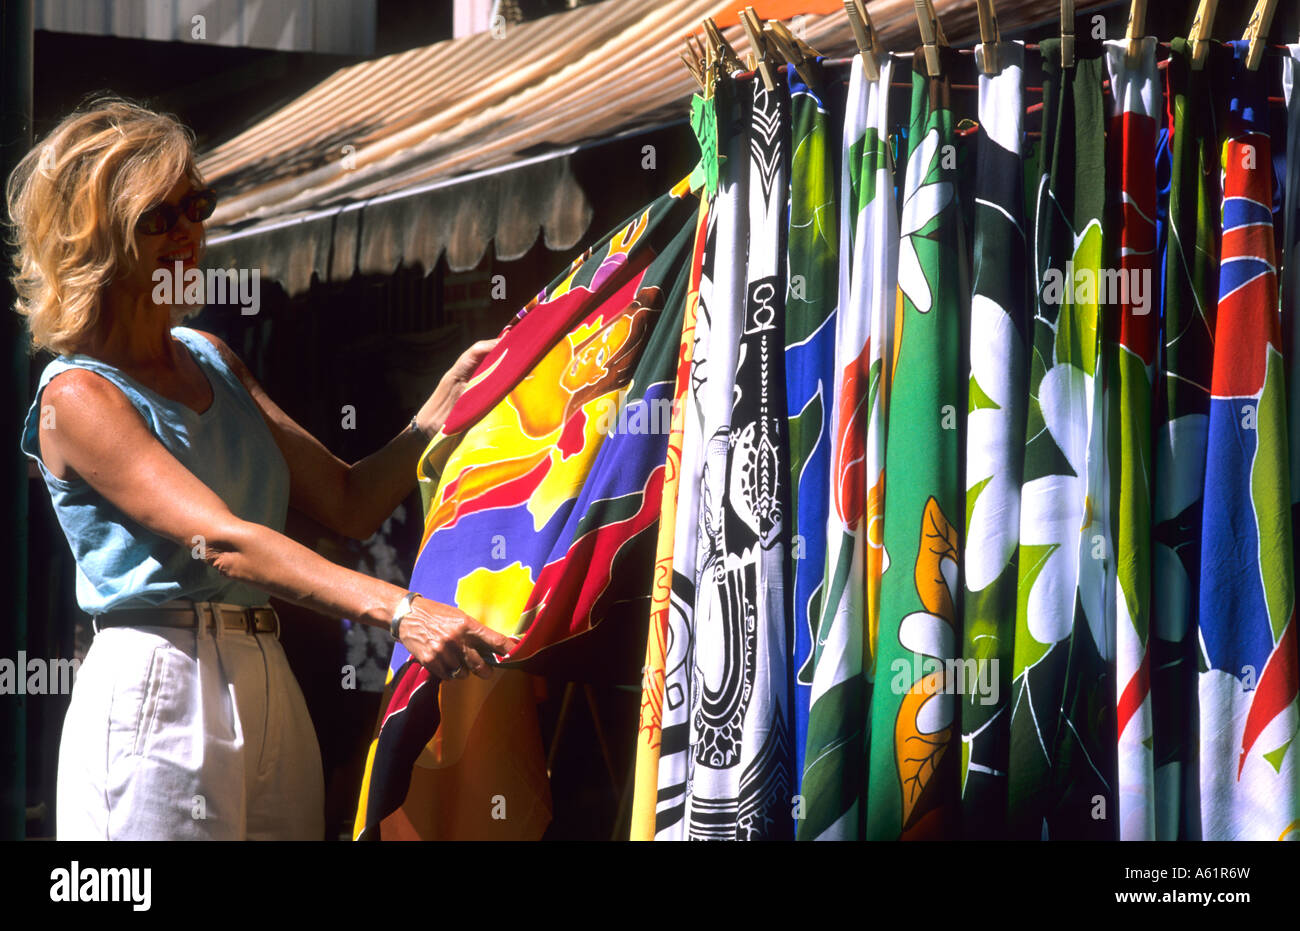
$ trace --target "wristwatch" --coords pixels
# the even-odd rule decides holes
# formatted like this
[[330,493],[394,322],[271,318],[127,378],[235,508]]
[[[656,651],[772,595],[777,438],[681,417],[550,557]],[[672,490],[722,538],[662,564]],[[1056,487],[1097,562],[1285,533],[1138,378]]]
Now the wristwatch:
[[390,625],[390,634],[395,640],[399,639],[399,630],[401,621],[411,612],[414,599],[421,596],[416,592],[408,591],[402,598],[394,610]]

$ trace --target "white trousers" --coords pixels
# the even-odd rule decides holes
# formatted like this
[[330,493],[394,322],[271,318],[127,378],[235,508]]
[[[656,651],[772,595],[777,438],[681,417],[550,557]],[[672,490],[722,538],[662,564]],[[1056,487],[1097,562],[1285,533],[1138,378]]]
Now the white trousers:
[[273,634],[164,628],[110,627],[99,632],[78,672],[60,744],[57,785],[57,836],[59,840],[100,839],[321,840],[324,833],[324,787],[319,745],[305,702],[279,642]]

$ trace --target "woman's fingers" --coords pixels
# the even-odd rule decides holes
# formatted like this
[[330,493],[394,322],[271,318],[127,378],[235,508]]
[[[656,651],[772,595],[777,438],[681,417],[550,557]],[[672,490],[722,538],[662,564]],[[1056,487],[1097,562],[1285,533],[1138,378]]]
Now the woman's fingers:
[[460,356],[452,371],[453,376],[460,381],[468,380],[472,376],[474,371],[485,357],[499,342],[499,339],[485,340],[476,342]]
[[448,666],[444,659],[442,651],[436,651],[425,644],[412,652],[412,656],[426,669],[437,678],[449,678],[454,667]]
[[492,667],[486,663],[478,651],[467,646],[464,650],[464,663],[469,672],[480,678],[486,679],[491,677],[492,671]]
[[442,679],[453,678],[455,673],[464,666],[464,650],[457,638],[456,622],[432,616],[420,608],[413,606],[413,610],[402,623],[402,641],[414,658],[434,675]]
[[442,679],[453,678],[456,671],[462,664],[462,653],[455,641],[434,641],[428,653],[428,661],[423,663],[432,673]]
[[471,622],[467,627],[465,639],[485,648],[490,652],[499,655],[508,654],[515,646],[514,641],[502,634],[476,622]]
[[476,364],[482,360],[499,342],[499,338],[495,338],[488,340],[481,340],[474,343],[464,355],[473,358]]
[[[409,648],[416,659],[441,678],[458,678],[468,671],[486,678],[491,672],[491,666],[484,659],[485,654],[505,655],[515,648],[515,640],[479,623],[455,607],[419,598],[414,603],[410,618],[418,618],[418,628],[411,631]],[[427,646],[427,650],[411,649],[419,645]]]

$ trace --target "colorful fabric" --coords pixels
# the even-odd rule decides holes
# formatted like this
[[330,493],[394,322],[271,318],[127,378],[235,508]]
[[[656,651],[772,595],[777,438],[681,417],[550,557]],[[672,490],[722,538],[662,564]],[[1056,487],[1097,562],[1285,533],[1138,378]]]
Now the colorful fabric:
[[1300,829],[1300,775],[1293,744],[1300,717],[1297,700],[1298,675],[1286,410],[1286,387],[1282,356],[1274,234],[1271,141],[1267,133],[1267,76],[1244,67],[1248,44],[1238,42],[1229,76],[1229,123],[1223,153],[1223,227],[1205,482],[1199,620],[1202,653],[1199,686],[1201,819],[1204,839],[1279,839]]
[[[760,79],[724,80],[692,110],[722,154],[698,204],[684,182],[582,256],[510,324],[420,463],[426,530],[411,585],[519,639],[494,680],[436,683],[398,647],[367,769],[356,833],[411,838],[540,837],[551,815],[533,675],[630,682],[643,664],[629,835],[635,839],[1271,839],[1300,837],[1300,664],[1293,595],[1300,545],[1300,45],[1248,73],[1242,43],[1212,49],[1205,71],[1192,71],[1188,41],[1175,39],[1162,77],[1156,41],[1080,42],[1068,69],[1053,38],[1041,43],[1042,133],[1028,133],[1025,46],[1002,44],[999,74],[979,76],[978,112],[948,100],[958,53],[945,49],[942,77],[914,73],[907,125],[890,125],[889,92],[899,61],[887,55],[874,82],[854,56],[842,110],[838,81],[805,83],[792,68],[770,93]],[[1266,96],[1281,66],[1286,132]]]
[[1218,291],[1219,159],[1214,107],[1209,105],[1213,70],[1192,71],[1187,40],[1173,40],[1168,71],[1172,163],[1160,370],[1156,379],[1152,532],[1150,660],[1156,840],[1188,840],[1200,838],[1199,793],[1197,787],[1197,607],[1214,317]]
[[661,742],[667,645],[678,493],[682,475],[682,447],[686,414],[685,403],[694,353],[697,311],[709,212],[707,198],[701,197],[696,224],[672,404],[671,421],[666,456],[664,485],[657,536],[655,565],[645,659],[642,671],[642,695],[637,736],[630,840],[654,840],[658,773]]
[[1107,628],[1106,578],[1112,551],[1108,524],[1101,390],[1101,328],[1096,287],[1103,258],[1102,226],[1106,187],[1101,58],[1082,44],[1073,69],[1061,69],[1059,39],[1040,43],[1044,82],[1043,140],[1033,228],[1037,306],[1029,364],[1030,382],[1020,520],[1019,576],[1013,668],[1011,738],[1007,830],[1014,838],[1113,838],[1115,732],[1111,675],[1114,636]]
[[1284,277],[1282,281],[1283,339],[1287,356],[1289,453],[1292,505],[1293,547],[1296,573],[1300,578],[1300,329],[1296,318],[1300,311],[1300,86],[1300,44],[1288,46],[1288,55],[1282,63],[1284,97],[1287,108],[1286,135],[1286,172],[1283,184],[1283,244],[1281,257]]
[[976,48],[981,64],[974,219],[973,294],[970,313],[970,378],[967,403],[966,500],[962,658],[975,661],[960,699],[962,738],[961,773],[963,835],[985,839],[1002,834],[1006,821],[1011,682],[1016,610],[1020,501],[1028,392],[1027,357],[1031,321],[1022,163],[1024,108],[1024,44],[1015,42],[999,48],[1000,73],[990,76],[982,74],[982,48]]
[[794,69],[787,69],[792,128],[788,236],[788,286],[785,301],[785,388],[790,441],[791,555],[793,602],[794,732],[795,776],[803,774],[813,668],[813,642],[822,617],[824,594],[822,587],[827,545],[826,526],[829,510],[830,422],[834,406],[836,313],[839,279],[835,165],[827,93],[830,86],[808,87]]
[[834,366],[837,377],[832,408],[830,485],[823,615],[815,633],[807,747],[800,791],[805,806],[796,830],[799,839],[857,840],[862,837],[865,809],[868,710],[870,698],[868,618],[877,617],[880,571],[883,540],[879,535],[883,481],[885,360],[888,356],[896,296],[897,220],[890,159],[886,149],[889,132],[888,91],[895,67],[892,57],[881,62],[878,81],[866,80],[860,58],[853,59],[842,138],[839,210],[839,310],[835,322]]
[[789,552],[789,459],[784,382],[785,216],[788,193],[788,92],[780,85],[771,92],[755,80],[747,132],[749,155],[747,201],[749,239],[743,323],[734,377],[734,399],[723,471],[714,471],[719,459],[706,458],[702,491],[699,579],[697,590],[695,668],[692,683],[687,814],[691,839],[792,839],[793,752],[789,634],[791,607],[785,582]]
[[[428,502],[424,538],[410,586],[433,600],[452,603],[488,627],[520,639],[505,662],[542,668],[557,661],[558,645],[596,627],[610,612],[632,616],[648,607],[667,441],[667,419],[686,288],[686,263],[693,227],[684,215],[689,191],[684,182],[631,219],[532,303],[487,358],[421,462],[421,479],[438,483]],[[370,750],[356,829],[358,837],[388,819],[394,835],[433,838],[539,837],[549,820],[549,791],[530,683],[518,669],[501,670],[493,679],[437,682],[397,644],[381,724]],[[604,652],[595,664],[618,673],[619,664]]]
[[1107,438],[1109,445],[1110,516],[1115,550],[1115,582],[1110,593],[1112,617],[1105,626],[1115,631],[1119,838],[1126,840],[1152,840],[1155,835],[1149,641],[1151,601],[1151,410],[1158,321],[1155,313],[1156,205],[1156,148],[1162,98],[1156,63],[1156,38],[1141,39],[1136,55],[1130,55],[1128,40],[1105,42],[1106,61],[1113,93],[1109,140],[1110,172],[1117,182],[1111,207],[1115,242],[1108,268],[1119,272],[1118,286],[1107,288],[1106,358]]
[[714,101],[718,119],[719,142],[726,154],[718,191],[710,209],[696,324],[695,345],[686,404],[672,571],[672,590],[666,647],[664,698],[656,815],[656,840],[684,840],[687,835],[687,796],[690,761],[696,637],[696,605],[700,582],[711,502],[706,498],[706,476],[725,474],[733,385],[744,306],[748,210],[746,192],[749,167],[747,133],[749,101],[723,82]]
[[956,145],[948,79],[958,58],[948,49],[941,78],[914,72],[898,271],[899,304],[890,377],[886,475],[903,477],[888,485],[884,509],[884,539],[890,562],[882,577],[879,639],[872,707],[866,836],[871,839],[925,839],[956,835],[960,801],[958,793],[959,729],[950,673],[959,650],[958,585],[960,518],[962,511],[958,426],[966,402],[960,363],[961,327],[970,293],[956,186]]

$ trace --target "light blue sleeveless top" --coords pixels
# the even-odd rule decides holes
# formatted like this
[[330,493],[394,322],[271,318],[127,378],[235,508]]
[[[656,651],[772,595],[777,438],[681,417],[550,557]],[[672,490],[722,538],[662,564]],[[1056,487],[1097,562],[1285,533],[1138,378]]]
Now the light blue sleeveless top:
[[111,365],[81,354],[59,357],[45,368],[24,426],[21,449],[37,462],[52,499],[54,510],[76,560],[76,596],[81,609],[94,616],[118,609],[148,607],[179,598],[254,606],[267,604],[265,592],[226,577],[192,554],[193,550],[146,530],[110,503],[81,478],[61,480],[48,471],[40,457],[38,431],[41,426],[41,393],[52,377],[70,368],[86,368],[109,380],[123,392],[167,450],[219,496],[237,517],[283,531],[289,496],[289,470],[257,405],[210,341],[192,329],[177,327],[170,332],[188,348],[211,385],[213,401],[202,415],[183,404],[160,395]]

